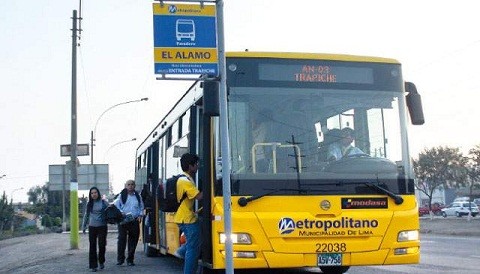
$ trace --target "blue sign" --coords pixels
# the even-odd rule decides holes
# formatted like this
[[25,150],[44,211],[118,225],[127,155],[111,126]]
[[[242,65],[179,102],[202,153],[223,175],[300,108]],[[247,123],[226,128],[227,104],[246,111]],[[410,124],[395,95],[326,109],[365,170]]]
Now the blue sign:
[[218,59],[216,33],[216,11],[214,5],[207,5],[163,4],[153,3],[154,46],[155,74],[207,74],[211,76],[218,76]]

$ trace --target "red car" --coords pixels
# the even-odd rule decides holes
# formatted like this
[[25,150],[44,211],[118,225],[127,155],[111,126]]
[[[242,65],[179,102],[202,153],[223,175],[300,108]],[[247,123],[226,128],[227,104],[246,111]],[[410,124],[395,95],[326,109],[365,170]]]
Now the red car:
[[[432,210],[433,214],[438,216],[441,215],[441,210],[444,206],[436,203],[432,205]],[[429,210],[428,206],[422,206],[420,207],[419,208],[419,216],[427,215],[429,214]]]

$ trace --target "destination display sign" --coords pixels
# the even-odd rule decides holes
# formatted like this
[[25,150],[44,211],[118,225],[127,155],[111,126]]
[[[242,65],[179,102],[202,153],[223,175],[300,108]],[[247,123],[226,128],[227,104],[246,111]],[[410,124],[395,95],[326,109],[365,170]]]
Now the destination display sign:
[[336,65],[335,66],[327,64],[316,64],[308,63],[296,65],[268,64],[262,63],[264,64],[259,64],[258,71],[259,80],[282,81],[307,82],[332,83],[343,83],[366,84],[373,84],[374,79],[373,74],[373,69],[368,67],[344,67]]
[[154,38],[154,52],[155,74],[206,74],[212,76],[218,76],[218,61],[216,27],[216,5],[182,4],[153,3],[153,10]]

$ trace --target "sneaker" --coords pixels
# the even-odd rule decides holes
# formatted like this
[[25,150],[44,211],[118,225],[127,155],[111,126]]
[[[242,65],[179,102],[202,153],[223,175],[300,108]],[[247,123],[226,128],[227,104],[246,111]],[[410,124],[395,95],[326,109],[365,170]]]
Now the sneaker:
[[135,266],[135,263],[133,262],[127,262],[127,265],[130,266]]
[[118,261],[116,265],[121,266],[119,265],[123,265],[124,262],[122,261]]
[[102,263],[100,263],[99,266],[100,269],[104,269],[105,267],[106,266]]
[[178,251],[178,249],[172,254],[176,257],[182,259],[184,259],[184,255],[183,257]]
[[93,272],[97,272],[97,269],[95,268],[91,268],[90,271]]

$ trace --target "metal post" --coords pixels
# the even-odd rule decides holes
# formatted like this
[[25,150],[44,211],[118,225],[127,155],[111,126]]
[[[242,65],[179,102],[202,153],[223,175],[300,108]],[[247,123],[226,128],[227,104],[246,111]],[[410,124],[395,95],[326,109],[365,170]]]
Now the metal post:
[[93,156],[94,144],[96,132],[96,128],[100,120],[104,115],[104,114],[112,109],[121,105],[123,105],[131,103],[146,101],[148,101],[148,97],[147,97],[136,100],[133,100],[120,103],[114,105],[105,110],[98,118],[95,124],[93,131],[91,131],[91,163],[93,166]]
[[226,238],[225,247],[226,273],[229,274],[233,273],[233,245],[231,236],[232,232],[231,215],[231,199],[230,176],[230,152],[228,124],[227,96],[226,85],[225,47],[223,11],[223,0],[216,0],[217,14],[217,26],[218,48],[219,67],[220,77],[219,95],[220,115],[220,130],[221,142],[222,164],[223,199],[224,215],[224,225]]
[[66,170],[64,167],[62,170],[62,211],[62,231],[66,231],[67,229],[66,210],[66,201],[65,197],[66,189],[66,180],[67,182],[66,174]]
[[77,36],[77,11],[73,9],[72,46],[72,80],[71,123],[71,152],[70,167],[71,171],[70,188],[70,239],[71,249],[78,249],[79,232],[78,207],[78,191],[77,168],[77,120],[76,97],[76,58]]
[[110,150],[115,147],[121,144],[128,142],[132,142],[137,140],[136,138],[132,138],[132,139],[121,141],[114,144],[110,146],[107,150],[104,155],[103,162],[106,162],[106,158]]
[[93,154],[94,148],[93,150],[94,142],[94,133],[92,129],[91,134],[91,141],[90,145],[91,149],[91,163],[93,166]]

